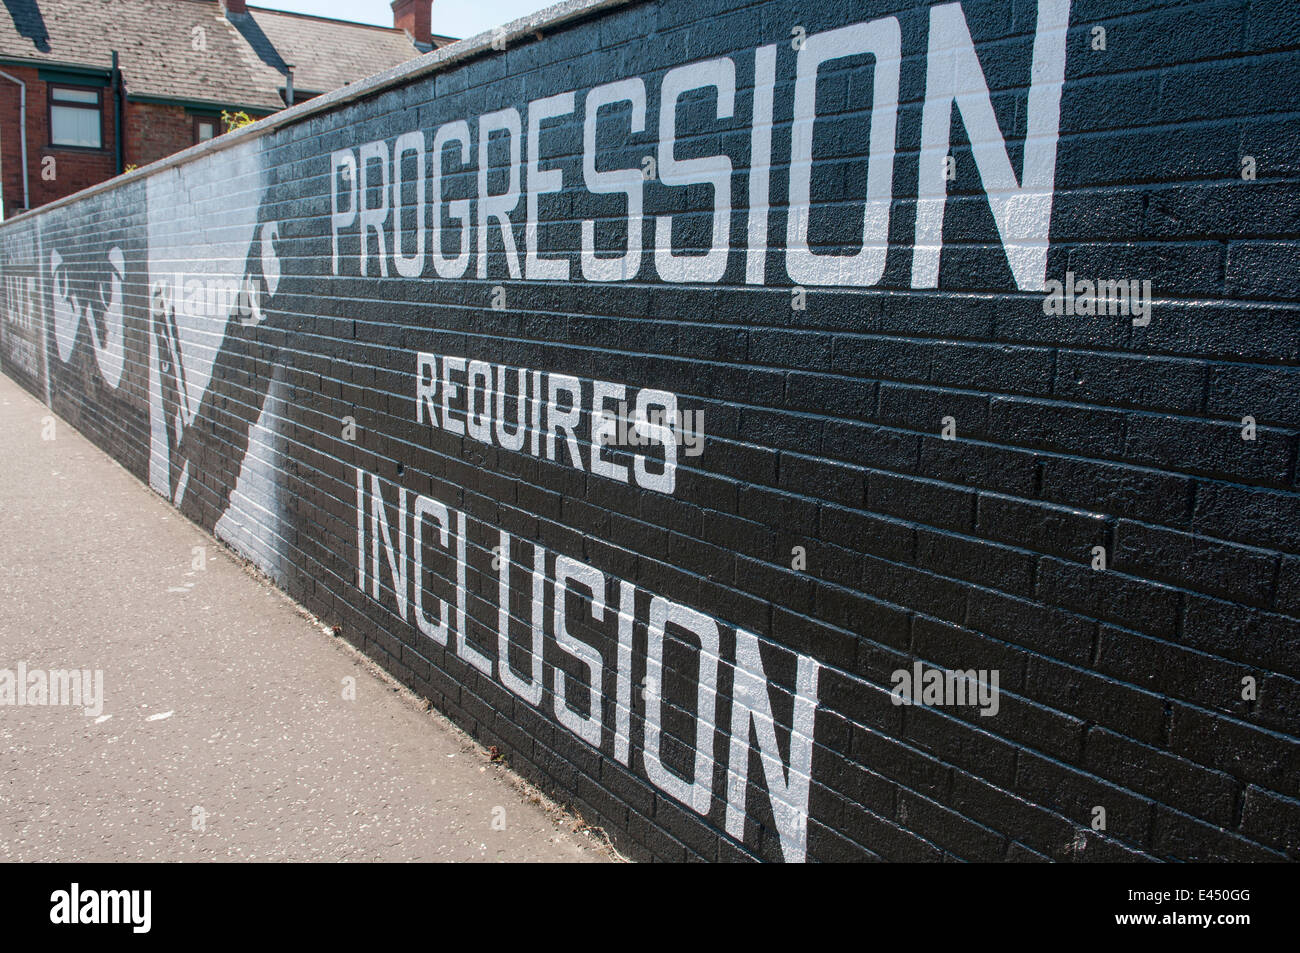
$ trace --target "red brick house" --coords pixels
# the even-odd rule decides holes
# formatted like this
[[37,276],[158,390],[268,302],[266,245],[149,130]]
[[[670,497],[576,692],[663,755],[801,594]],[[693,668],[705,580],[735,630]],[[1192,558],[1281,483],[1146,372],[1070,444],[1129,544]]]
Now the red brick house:
[[453,41],[431,33],[431,0],[395,0],[393,29],[245,6],[245,0],[5,0],[0,15],[0,182],[3,204],[0,214],[13,214],[75,192],[130,168],[144,165],[224,131],[221,113],[242,111],[257,118],[378,72]]

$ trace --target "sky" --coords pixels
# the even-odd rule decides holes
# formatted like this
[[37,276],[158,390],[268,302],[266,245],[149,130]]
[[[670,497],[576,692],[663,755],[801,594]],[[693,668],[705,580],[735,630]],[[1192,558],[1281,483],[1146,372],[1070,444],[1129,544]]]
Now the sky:
[[[440,35],[465,38],[553,5],[558,0],[432,0],[432,33]],[[250,0],[251,6],[308,14],[392,27],[391,0]]]

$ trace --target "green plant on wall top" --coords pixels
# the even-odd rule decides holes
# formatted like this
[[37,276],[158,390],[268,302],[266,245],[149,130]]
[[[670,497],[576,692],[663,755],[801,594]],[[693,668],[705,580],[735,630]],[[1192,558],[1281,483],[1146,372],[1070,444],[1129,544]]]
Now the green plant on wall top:
[[224,128],[226,132],[233,131],[252,124],[257,121],[244,110],[230,112],[232,111],[223,110],[221,115]]

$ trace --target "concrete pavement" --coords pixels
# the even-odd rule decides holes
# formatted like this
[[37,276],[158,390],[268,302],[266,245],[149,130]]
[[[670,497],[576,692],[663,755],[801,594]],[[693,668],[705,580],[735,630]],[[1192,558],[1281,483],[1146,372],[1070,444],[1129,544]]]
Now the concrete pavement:
[[[606,848],[456,729],[347,645],[327,634],[284,595],[245,569],[222,548],[8,378],[0,374],[0,859],[31,861],[198,860],[323,860],[589,861],[609,858]],[[86,673],[79,706],[49,704],[71,695],[72,670]],[[102,701],[94,691],[95,672],[102,672]]]

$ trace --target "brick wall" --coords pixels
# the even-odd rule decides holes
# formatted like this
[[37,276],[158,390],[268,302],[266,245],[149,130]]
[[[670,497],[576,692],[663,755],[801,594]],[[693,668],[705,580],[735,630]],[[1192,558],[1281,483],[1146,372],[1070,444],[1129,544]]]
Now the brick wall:
[[145,165],[195,144],[193,117],[183,106],[127,102],[126,107],[126,144],[127,164]]
[[[102,129],[106,148],[102,150],[86,150],[55,147],[50,144],[48,84],[41,80],[38,69],[6,65],[3,70],[26,84],[28,192],[32,208],[74,193],[111,177],[116,169],[112,149],[113,128],[111,96],[105,91],[105,117]],[[22,160],[20,129],[21,95],[16,83],[0,79],[0,162],[3,166],[2,186],[6,213],[23,207]]]
[[[102,112],[104,149],[96,150],[61,148],[50,145],[48,85],[35,68],[6,66],[3,71],[25,82],[27,90],[27,140],[29,197],[33,208],[73,194],[112,177],[117,170],[114,154],[113,106],[111,90],[104,88]],[[125,106],[125,164],[142,166],[187,148],[195,143],[194,113],[186,106],[126,101]],[[19,86],[0,78],[0,152],[5,208],[11,212],[23,208]],[[210,115],[219,122],[219,110]]]
[[[198,112],[182,105],[133,102],[126,102],[126,163],[142,166],[166,157],[195,144],[195,115],[211,119],[219,131],[225,129],[221,116],[221,110]],[[263,114],[254,112],[249,114],[252,119],[262,118]]]
[[[1102,0],[824,5],[710,2],[578,4],[478,50],[453,48],[279,127],[0,228],[4,275],[3,368],[311,610],[639,859],[1278,860],[1300,856],[1300,561],[1298,256],[1300,23],[1279,3]],[[603,430],[600,410],[621,404],[702,414],[702,453],[686,427]],[[903,694],[949,671],[975,672],[970,698]],[[1092,299],[1082,282],[1136,281],[1136,299]]]

